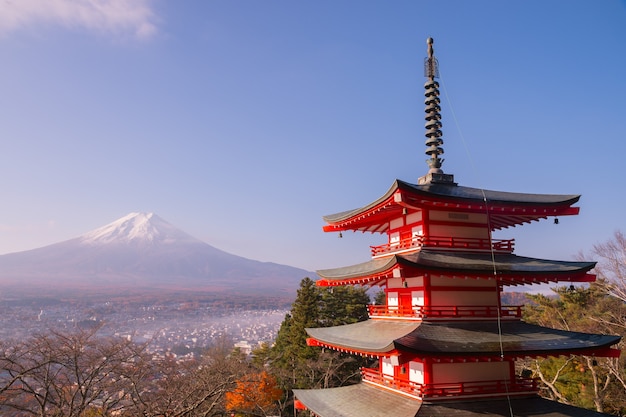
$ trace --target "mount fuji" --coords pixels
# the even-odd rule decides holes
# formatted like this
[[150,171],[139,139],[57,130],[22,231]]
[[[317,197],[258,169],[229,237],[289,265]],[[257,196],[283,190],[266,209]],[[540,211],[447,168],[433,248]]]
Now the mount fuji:
[[178,229],[153,213],[132,213],[111,223],[73,239],[43,247],[26,251],[0,255],[0,285],[6,288],[29,288],[35,290],[92,290],[159,289],[238,293],[252,295],[257,294],[294,295],[302,278],[313,275],[308,271],[290,266],[252,260],[225,252],[197,239]]

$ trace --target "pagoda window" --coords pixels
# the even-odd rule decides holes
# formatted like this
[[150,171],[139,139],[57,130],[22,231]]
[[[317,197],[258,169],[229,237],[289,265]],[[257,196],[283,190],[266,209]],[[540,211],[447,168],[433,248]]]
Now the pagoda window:
[[424,292],[425,291],[422,290],[418,291],[412,291],[411,295],[412,297],[412,305],[415,306],[424,306]]
[[390,247],[395,247],[399,245],[400,243],[400,233],[401,232],[397,231],[389,234],[389,241]]
[[388,378],[393,378],[394,374],[394,367],[392,363],[392,359],[387,357],[383,357],[381,361],[381,369],[383,376],[390,377]]
[[409,381],[419,384],[424,384],[424,363],[411,361],[409,364]]
[[420,237],[424,235],[424,231],[423,226],[422,224],[418,224],[420,225],[413,226],[411,230],[411,236],[413,240],[413,241],[417,241]]
[[399,299],[398,292],[388,292],[387,295],[387,303],[389,310],[397,310],[397,309],[399,305]]

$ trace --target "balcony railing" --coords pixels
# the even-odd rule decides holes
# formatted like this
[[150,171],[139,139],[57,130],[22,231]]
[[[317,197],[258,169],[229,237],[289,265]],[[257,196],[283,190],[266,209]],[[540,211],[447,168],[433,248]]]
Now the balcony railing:
[[370,246],[371,252],[373,258],[399,252],[422,248],[453,249],[457,250],[478,251],[493,251],[501,253],[512,253],[514,248],[514,239],[503,240],[501,239],[476,238],[425,236],[416,236],[394,242],[376,246]]
[[418,306],[399,306],[377,305],[369,305],[368,308],[370,318],[382,317],[387,318],[393,317],[408,318],[496,318],[521,318],[522,314],[522,306]]
[[508,394],[538,392],[538,384],[536,379],[516,377],[513,381],[505,380],[495,380],[451,383],[421,384],[405,380],[401,380],[395,379],[390,376],[382,375],[377,369],[361,368],[362,379],[366,381],[400,391],[420,398],[441,399],[452,397],[471,396],[478,396],[500,394]]

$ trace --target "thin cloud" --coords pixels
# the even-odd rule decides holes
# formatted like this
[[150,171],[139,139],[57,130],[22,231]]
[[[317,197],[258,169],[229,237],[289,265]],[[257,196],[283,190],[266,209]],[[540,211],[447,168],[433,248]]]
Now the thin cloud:
[[150,5],[150,0],[6,0],[0,0],[0,35],[36,26],[42,24],[51,24],[69,28],[81,28],[99,33],[117,36],[122,35],[130,35],[139,39],[149,39],[157,33],[156,16]]

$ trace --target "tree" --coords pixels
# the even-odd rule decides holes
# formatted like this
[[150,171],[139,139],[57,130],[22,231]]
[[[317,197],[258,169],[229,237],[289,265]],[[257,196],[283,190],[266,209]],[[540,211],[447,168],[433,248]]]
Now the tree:
[[236,381],[236,386],[234,390],[226,392],[226,410],[233,412],[256,416],[266,416],[276,410],[277,401],[281,399],[283,392],[278,386],[277,379],[265,371],[250,373]]
[[238,352],[233,355],[232,345],[220,339],[217,344],[211,348],[198,360],[176,361],[171,356],[158,361],[150,360],[139,365],[142,373],[137,372],[132,379],[133,387],[132,404],[125,409],[125,416],[170,417],[221,416],[225,414],[224,400],[226,392],[233,389],[238,378],[249,370],[249,366]]
[[48,334],[35,336],[21,342],[0,343],[0,415],[74,417],[103,416],[188,417],[225,415],[224,400],[226,392],[233,389],[237,380],[250,370],[250,366],[242,355],[233,352],[232,343],[221,339],[198,360],[179,361],[172,355],[158,358],[147,352],[147,344],[139,345],[122,338],[98,336],[98,328],[89,330],[57,331],[52,329]]
[[368,319],[368,312],[367,305],[371,302],[366,288],[350,286],[340,286],[321,289],[320,318],[320,326],[324,327],[341,325],[359,322]]
[[[623,359],[585,357],[551,358],[528,361],[524,364],[543,382],[542,389],[543,395],[561,402],[602,412],[617,413],[626,413],[626,387],[623,382],[624,363]],[[524,313],[525,321],[559,329],[592,333],[617,334],[624,335],[624,328],[613,323],[613,316],[626,316],[626,309],[624,302],[606,293],[606,283],[600,277],[597,282],[584,287],[568,286],[554,288],[555,297],[549,297],[541,294],[528,296],[533,304],[526,307]]]
[[144,353],[144,346],[138,346],[125,339],[115,338],[96,338],[98,328],[87,331],[81,330],[74,332],[50,331],[49,334],[36,336],[24,342],[6,346],[0,350],[0,394],[2,398],[0,410],[18,410],[22,415],[72,417],[96,412],[103,415],[123,408],[123,394],[130,389],[129,381],[120,377],[134,367]]
[[272,350],[271,345],[266,342],[260,344],[257,348],[252,350],[251,355],[251,365],[259,369],[263,369],[270,361]]
[[[268,363],[273,374],[277,376],[282,388],[288,396],[293,388],[324,388],[340,386],[357,382],[360,378],[359,368],[365,364],[365,359],[344,353],[308,346],[306,342],[307,337],[306,328],[329,326],[353,323],[367,319],[367,305],[370,300],[365,288],[343,287],[324,288],[318,287],[309,278],[305,278],[301,284],[291,310],[281,325],[275,344],[270,351]],[[286,398],[284,412],[291,412],[291,398]]]
[[[609,294],[625,302],[626,302],[626,236],[620,231],[615,231],[613,238],[605,242],[593,245],[592,254],[600,259],[595,269],[599,277],[603,278],[602,288]],[[626,318],[622,317],[620,321],[623,325]]]
[[[617,348],[624,350],[626,345],[624,338],[626,334],[626,238],[621,231],[616,231],[611,239],[593,246],[592,255],[599,260],[595,268],[598,280],[587,287],[562,287],[554,290],[557,297],[532,296],[536,306],[527,308],[525,314],[525,320],[561,329],[619,335],[623,337]],[[566,364],[563,360],[553,359],[537,362],[535,368],[536,374],[543,379],[546,387],[546,394],[561,401],[626,416],[626,359],[623,353],[619,358],[572,358]],[[568,391],[565,386],[569,380],[569,386],[581,388]],[[587,258],[581,252],[577,257],[581,260]],[[578,383],[572,383],[576,371]]]
[[377,305],[386,305],[387,303],[387,298],[386,294],[384,290],[378,290],[374,295],[374,304]]
[[307,387],[310,383],[307,371],[301,368],[307,361],[316,359],[319,354],[319,349],[307,345],[306,341],[307,337],[306,328],[319,327],[319,306],[321,299],[321,293],[310,278],[304,278],[301,283],[290,313],[286,316],[278,332],[275,344],[272,350],[272,365],[282,371],[283,379],[290,378],[290,387]]

